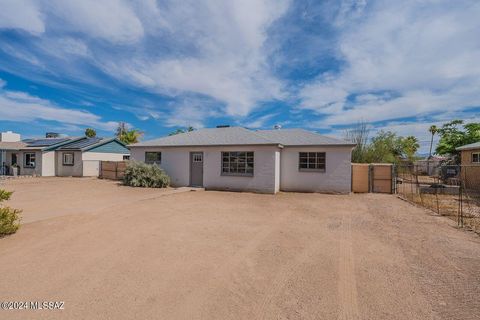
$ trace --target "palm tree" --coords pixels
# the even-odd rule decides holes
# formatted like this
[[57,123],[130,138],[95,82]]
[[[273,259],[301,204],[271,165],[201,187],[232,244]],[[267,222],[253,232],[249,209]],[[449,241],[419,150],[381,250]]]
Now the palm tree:
[[133,129],[125,131],[123,133],[119,138],[119,140],[128,145],[131,144],[139,142],[140,138],[142,137],[143,133],[136,129]]
[[429,129],[429,131],[431,134],[431,141],[430,145],[429,156],[427,160],[427,174],[430,175],[430,161],[432,157],[432,151],[434,135],[438,132],[438,129],[436,125],[431,125]]
[[432,151],[434,135],[438,132],[438,129],[436,125],[431,125],[429,129],[429,131],[431,134],[431,139],[429,155],[429,160],[432,156]]
[[96,130],[92,128],[87,128],[85,131],[85,136],[89,138],[93,138],[96,137]]
[[116,136],[119,140],[128,145],[129,144],[137,143],[143,135],[143,134],[144,133],[137,129],[128,129],[127,124],[124,122],[120,122],[116,130]]

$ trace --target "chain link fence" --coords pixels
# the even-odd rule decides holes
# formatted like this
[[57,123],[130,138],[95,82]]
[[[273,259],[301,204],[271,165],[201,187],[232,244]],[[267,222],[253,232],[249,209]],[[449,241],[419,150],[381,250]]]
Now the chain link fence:
[[409,201],[435,211],[439,215],[447,216],[457,221],[459,227],[466,227],[480,233],[480,166],[468,165],[440,165],[428,164],[426,165],[397,165],[395,169],[396,183],[396,193],[401,197]]

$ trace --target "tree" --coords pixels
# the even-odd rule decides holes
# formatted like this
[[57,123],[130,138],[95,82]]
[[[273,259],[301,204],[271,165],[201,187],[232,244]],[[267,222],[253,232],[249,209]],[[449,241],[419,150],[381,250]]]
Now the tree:
[[409,161],[413,161],[415,153],[416,153],[420,146],[418,140],[415,136],[408,136],[404,138],[401,138],[403,156],[407,158]]
[[[0,206],[0,237],[6,235],[11,234],[16,232],[20,226],[20,219],[21,221],[20,215],[21,211],[16,209],[11,208],[6,206]],[[11,196],[12,192],[5,191],[0,189],[0,203],[9,200]]]
[[431,134],[430,150],[429,153],[429,160],[432,156],[432,149],[434,136],[438,131],[438,129],[436,125],[432,125],[431,127],[430,125],[429,131]]
[[385,131],[381,130],[375,137],[373,137],[367,153],[367,162],[372,163],[397,163],[404,154],[402,137],[399,137],[394,133],[390,131]]
[[124,122],[120,122],[116,130],[116,137],[121,141],[126,144],[131,144],[139,142],[139,141],[143,135],[143,134],[140,130],[136,129],[128,129],[128,125]]
[[[472,143],[480,141],[480,123],[472,123],[464,124],[464,120],[454,120],[447,123],[443,124],[441,128],[437,130],[440,137],[439,144],[438,142],[436,149],[436,153],[442,155],[452,155],[458,162],[459,158],[459,153],[456,149],[461,146]],[[461,128],[463,125],[463,129]]]
[[85,136],[89,138],[93,138],[96,137],[96,130],[92,128],[87,128],[85,131]]
[[195,130],[196,129],[191,126],[187,127],[189,128],[183,129],[177,129],[169,134],[169,136],[171,136],[183,133],[190,132]]
[[357,163],[363,163],[367,161],[366,157],[368,152],[368,142],[369,130],[366,122],[359,122],[356,126],[347,131],[346,132],[346,140],[355,143],[356,145],[352,152],[352,162]]

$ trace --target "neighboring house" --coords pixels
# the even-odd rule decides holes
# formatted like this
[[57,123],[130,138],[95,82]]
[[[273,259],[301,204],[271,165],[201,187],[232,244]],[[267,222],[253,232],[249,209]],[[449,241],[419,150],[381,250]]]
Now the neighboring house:
[[56,149],[56,169],[55,176],[99,176],[100,170],[100,161],[120,161],[128,159],[130,152],[126,146],[117,139],[113,138],[108,139],[98,138],[87,138],[85,137],[61,146]]
[[418,173],[419,172],[420,173],[430,175],[428,176],[438,175],[441,165],[447,161],[448,159],[447,157],[437,156],[433,156],[431,157],[427,157],[423,159],[418,160],[414,162],[414,165]]
[[160,165],[170,177],[173,186],[202,186],[208,189],[246,191],[252,191],[266,193],[275,193],[280,190],[285,191],[318,192],[347,193],[351,191],[351,154],[354,144],[341,140],[327,137],[301,129],[261,130],[253,131],[239,127],[218,127],[209,129],[203,129],[130,145],[131,155],[133,160]]
[[12,167],[17,165],[20,175],[49,176],[98,176],[99,170],[99,164],[101,160],[105,160],[120,161],[129,156],[129,151],[125,145],[116,139],[89,138],[83,137],[64,137],[58,138],[31,139],[18,141],[0,141],[0,162],[1,166],[0,173],[4,175],[12,174],[13,170]]
[[480,141],[478,142],[462,146],[457,148],[457,150],[461,152],[461,164],[464,165],[480,165]]
[[480,191],[480,141],[475,143],[469,144],[460,147],[456,149],[461,152],[461,168],[462,178],[464,182],[465,187],[469,189],[475,189]]

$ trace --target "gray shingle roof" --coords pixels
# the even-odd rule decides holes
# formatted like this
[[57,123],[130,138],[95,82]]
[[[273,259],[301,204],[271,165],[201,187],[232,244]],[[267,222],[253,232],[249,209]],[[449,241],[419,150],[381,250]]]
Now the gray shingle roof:
[[476,149],[480,149],[480,141],[478,142],[462,146],[457,148],[456,150],[465,150]]
[[336,145],[353,146],[354,144],[338,139],[331,138],[301,129],[262,130],[257,131],[253,131],[240,127],[229,127],[225,128],[216,128],[202,129],[143,142],[131,145],[128,147],[155,146],[161,147],[186,146],[203,146],[238,145],[273,145],[296,146],[319,145]]
[[201,129],[190,132],[183,133],[152,140],[131,145],[128,147],[147,146],[196,146],[219,145],[266,145],[279,144],[265,138],[254,132],[241,127],[229,127],[225,128],[215,128]]
[[262,136],[268,139],[279,143],[285,146],[297,146],[320,145],[350,145],[354,146],[355,144],[347,141],[326,136],[322,135],[309,131],[301,129],[282,129],[278,130],[261,130],[255,131]]

